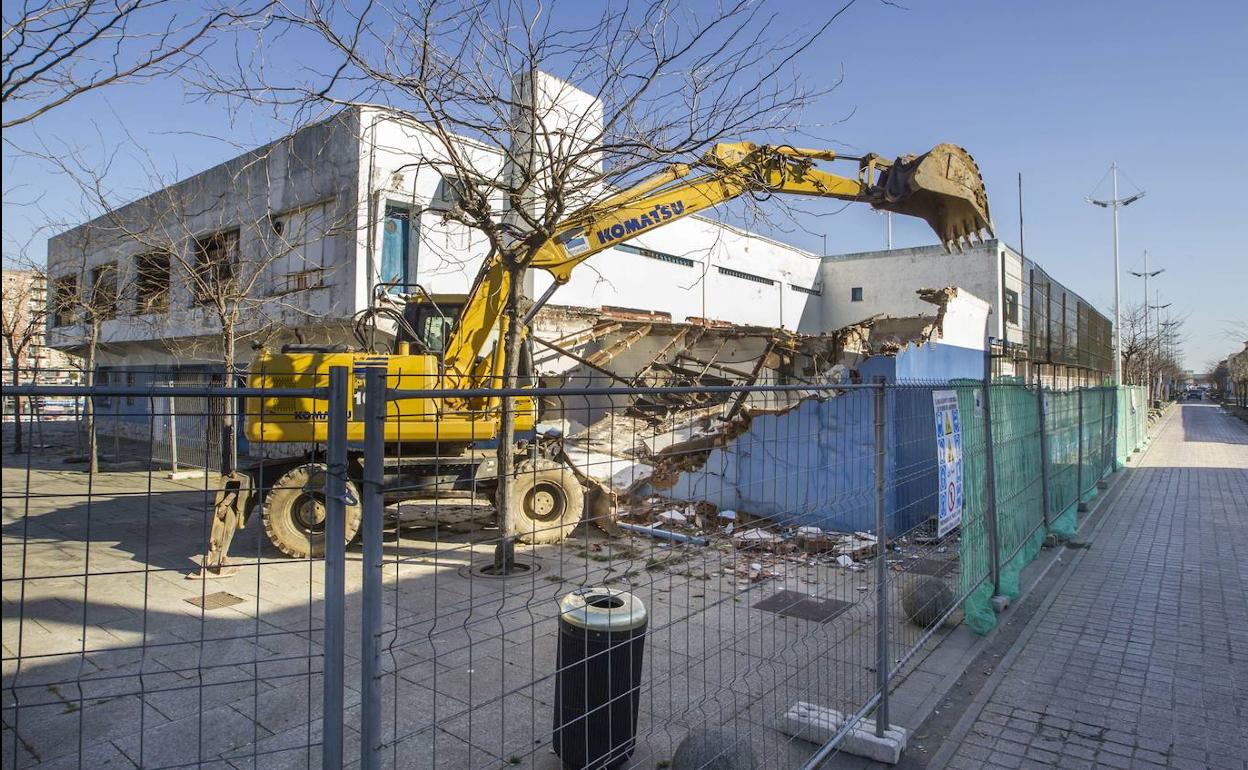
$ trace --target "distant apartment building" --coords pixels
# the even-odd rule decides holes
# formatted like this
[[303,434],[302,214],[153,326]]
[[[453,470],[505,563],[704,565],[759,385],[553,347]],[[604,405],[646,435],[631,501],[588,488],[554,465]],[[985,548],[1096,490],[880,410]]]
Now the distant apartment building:
[[8,339],[3,344],[4,383],[12,383],[12,370],[17,369],[19,380],[26,383],[37,381],[41,383],[68,382],[76,381],[78,374],[78,362],[70,355],[47,345],[45,315],[48,305],[47,282],[42,273],[30,270],[14,270],[4,269],[3,274],[3,307],[5,336],[14,335],[17,346],[23,348],[15,359]]

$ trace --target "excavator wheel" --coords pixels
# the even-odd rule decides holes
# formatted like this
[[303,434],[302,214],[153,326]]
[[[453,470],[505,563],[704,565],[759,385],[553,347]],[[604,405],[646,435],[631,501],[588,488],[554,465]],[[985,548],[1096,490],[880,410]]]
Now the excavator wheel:
[[[326,466],[317,462],[296,466],[278,479],[265,497],[262,514],[265,531],[270,541],[285,554],[294,558],[322,557],[325,552],[325,527],[326,507],[324,494]],[[351,542],[359,531],[362,515],[359,492],[354,483],[347,481],[348,503],[345,507],[346,515],[345,530],[347,542]]]
[[521,542],[532,544],[556,543],[568,536],[582,519],[585,501],[583,488],[572,470],[552,460],[540,459],[520,463],[511,487],[516,507],[515,523],[518,537]]

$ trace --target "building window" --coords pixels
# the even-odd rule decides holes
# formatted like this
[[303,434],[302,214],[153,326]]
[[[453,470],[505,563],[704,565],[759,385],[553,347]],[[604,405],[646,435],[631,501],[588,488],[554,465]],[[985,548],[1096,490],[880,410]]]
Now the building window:
[[239,231],[235,229],[216,233],[196,239],[195,246],[195,261],[194,292],[196,301],[200,304],[208,304],[216,298],[230,293],[239,257]]
[[628,253],[635,254],[660,261],[685,267],[693,267],[696,263],[692,260],[687,258],[665,253],[650,250],[630,245],[616,245],[615,249]]
[[162,313],[168,309],[170,286],[170,269],[171,261],[170,254],[165,251],[157,251],[137,255],[136,260],[136,277],[137,313],[142,314]]
[[389,293],[404,293],[411,282],[413,273],[410,263],[412,218],[408,208],[388,204],[385,209],[383,228],[382,250],[379,279],[381,284],[387,284],[385,290]]
[[811,287],[809,288],[791,284],[790,288],[794,291],[805,294],[815,296],[821,296],[821,290],[817,288]]
[[[126,372],[126,386],[133,389],[136,385],[136,376],[134,372]],[[125,397],[125,401],[126,405],[135,405],[135,398],[132,393],[128,393]]]
[[54,280],[53,306],[52,310],[53,316],[53,326],[57,327],[69,325],[74,322],[74,308],[76,303],[77,283],[75,276],[65,276]]
[[[99,368],[96,373],[93,384],[97,386],[106,386],[110,385],[110,376],[111,372],[107,369]],[[103,408],[111,408],[112,404],[112,400],[111,396],[105,395],[94,396],[94,406],[96,409]]]
[[774,285],[775,281],[768,278],[737,270],[720,266],[717,266],[717,270],[721,274],[745,280],[767,285]]
[[458,177],[450,176],[442,176],[428,207],[430,210],[448,212],[462,207],[462,203],[468,190],[467,183]]
[[852,287],[851,290],[851,302],[859,302],[863,301],[863,287]]
[[118,301],[118,271],[116,262],[110,262],[94,267],[91,272],[91,311],[101,321],[108,320],[116,317]]
[[1017,292],[1009,289],[1004,289],[1004,314],[1007,321],[1013,324],[1018,324],[1019,318],[1019,297]]

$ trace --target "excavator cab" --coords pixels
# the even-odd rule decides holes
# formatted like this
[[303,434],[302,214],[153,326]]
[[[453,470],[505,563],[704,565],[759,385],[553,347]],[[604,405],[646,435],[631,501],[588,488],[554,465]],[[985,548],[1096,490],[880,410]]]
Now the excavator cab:
[[395,340],[395,353],[403,342],[415,350],[440,355],[444,352],[453,327],[468,298],[464,294],[432,295],[422,293],[410,297],[404,308],[403,315],[406,324],[399,326]]

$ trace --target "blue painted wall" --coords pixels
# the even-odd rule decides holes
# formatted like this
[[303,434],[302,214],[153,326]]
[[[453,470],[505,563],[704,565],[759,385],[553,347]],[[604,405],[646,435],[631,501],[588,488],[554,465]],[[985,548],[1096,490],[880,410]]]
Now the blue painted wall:
[[[811,400],[784,414],[755,416],[748,431],[727,446],[712,450],[703,469],[684,473],[672,489],[653,491],[678,499],[708,500],[722,507],[768,517],[781,526],[817,526],[825,530],[871,531],[875,528],[874,411],[871,392],[854,390],[824,401]],[[864,383],[879,377],[903,387],[890,389],[886,398],[885,471],[885,507],[889,533],[894,536],[909,531],[937,513],[937,476],[932,391],[951,379],[982,378],[983,351],[930,343],[901,351],[897,356],[869,358],[857,368]],[[905,387],[907,381],[924,383]]]

